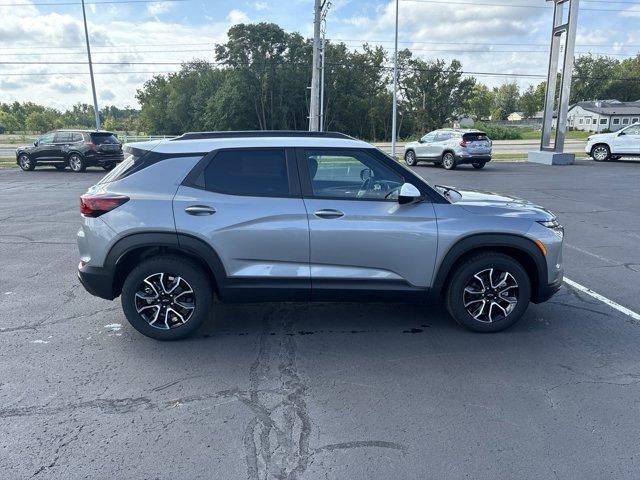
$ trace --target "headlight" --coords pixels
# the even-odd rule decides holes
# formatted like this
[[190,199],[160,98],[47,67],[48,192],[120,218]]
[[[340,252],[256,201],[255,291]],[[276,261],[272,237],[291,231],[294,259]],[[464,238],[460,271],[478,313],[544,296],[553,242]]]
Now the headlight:
[[542,221],[538,221],[539,224],[554,231],[558,236],[562,238],[564,234],[564,227],[556,220],[558,219],[552,219],[554,220]]

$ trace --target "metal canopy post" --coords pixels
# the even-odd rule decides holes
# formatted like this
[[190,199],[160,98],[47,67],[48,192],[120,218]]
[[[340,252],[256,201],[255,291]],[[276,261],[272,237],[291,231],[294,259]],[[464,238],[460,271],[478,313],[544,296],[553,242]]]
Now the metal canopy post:
[[[579,0],[546,0],[554,2],[554,11],[549,64],[543,118],[540,152],[529,152],[529,161],[551,165],[556,164],[572,164],[575,160],[575,154],[564,154],[564,147],[575,54],[575,47],[579,6]],[[560,72],[560,94],[558,100],[558,107],[556,131],[553,147],[551,145],[551,136],[553,124],[558,78]],[[563,36],[565,37],[564,53],[561,72],[559,70],[560,51]],[[568,4],[568,14],[566,22],[564,18],[564,4]]]

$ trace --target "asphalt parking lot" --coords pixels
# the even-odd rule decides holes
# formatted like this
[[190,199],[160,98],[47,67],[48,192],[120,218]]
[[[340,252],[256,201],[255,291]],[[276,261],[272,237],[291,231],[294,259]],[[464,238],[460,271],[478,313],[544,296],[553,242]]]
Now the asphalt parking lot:
[[[76,198],[104,172],[71,173],[45,169],[27,173],[13,169],[0,171],[0,478],[263,479],[390,479],[623,479],[636,478],[640,469],[638,438],[640,426],[640,323],[582,292],[565,287],[549,303],[531,306],[522,321],[509,331],[494,335],[472,334],[457,327],[440,307],[370,304],[289,304],[216,306],[212,320],[190,340],[160,344],[129,328],[118,304],[89,296],[76,281],[77,251],[74,238],[80,221]],[[415,169],[434,183],[493,190],[527,198],[555,211],[567,228],[565,259],[567,277],[634,311],[640,312],[640,162],[597,163],[584,160],[571,167],[550,167],[521,163],[495,163],[478,172],[467,166],[451,173],[429,165]]]

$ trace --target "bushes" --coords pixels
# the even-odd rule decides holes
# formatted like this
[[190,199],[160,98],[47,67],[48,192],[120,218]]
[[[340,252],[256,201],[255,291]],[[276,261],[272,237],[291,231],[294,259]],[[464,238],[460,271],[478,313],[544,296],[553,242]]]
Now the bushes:
[[517,128],[509,127],[500,125],[492,124],[476,123],[474,127],[476,129],[484,131],[488,135],[490,139],[495,140],[517,140],[522,139],[522,132]]

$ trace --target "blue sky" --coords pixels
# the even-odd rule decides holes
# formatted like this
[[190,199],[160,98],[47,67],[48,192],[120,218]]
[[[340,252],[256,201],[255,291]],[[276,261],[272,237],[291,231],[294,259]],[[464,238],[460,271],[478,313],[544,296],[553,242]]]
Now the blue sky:
[[[516,76],[520,74],[545,75],[552,11],[544,0],[400,0],[400,46],[412,49],[417,57],[461,60],[465,71],[514,74],[513,78],[476,74],[477,79],[492,86],[515,79],[524,87],[541,80]],[[276,22],[285,29],[311,36],[313,0],[254,0],[218,1],[187,0],[175,2],[88,5],[87,11],[96,62],[158,62],[170,64],[196,58],[213,60],[212,45],[225,41],[227,29],[236,22]],[[0,0],[0,62],[85,61],[80,5],[60,5],[71,0]],[[77,103],[91,101],[86,65],[0,64],[0,102],[29,100],[61,108]],[[635,55],[640,49],[640,0],[581,0],[577,51],[611,55],[620,58]],[[354,49],[367,42],[392,48],[395,1],[334,0],[328,15],[327,35],[330,39],[343,40]],[[177,70],[179,65],[96,65],[96,80],[101,104],[136,105],[135,92],[153,73]]]

